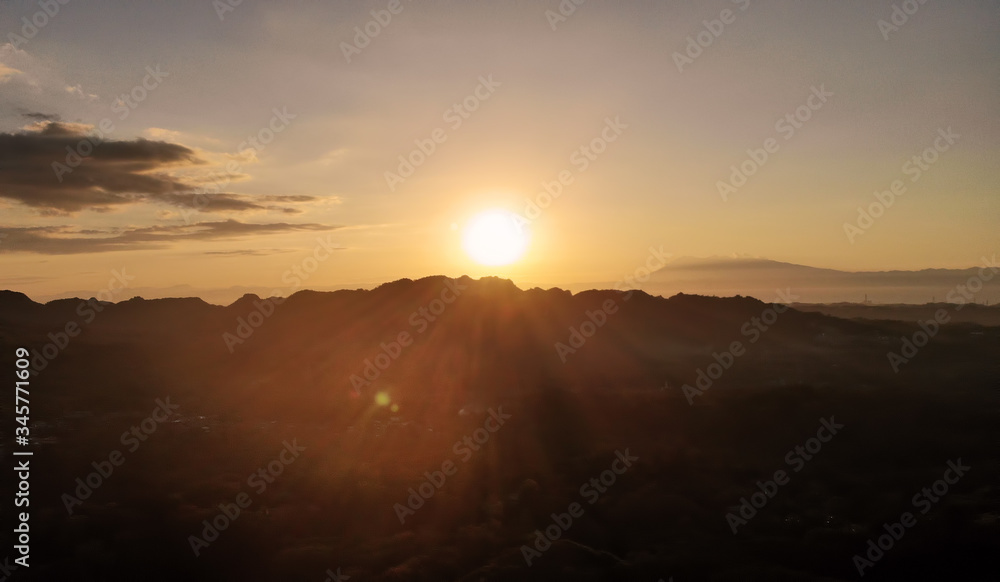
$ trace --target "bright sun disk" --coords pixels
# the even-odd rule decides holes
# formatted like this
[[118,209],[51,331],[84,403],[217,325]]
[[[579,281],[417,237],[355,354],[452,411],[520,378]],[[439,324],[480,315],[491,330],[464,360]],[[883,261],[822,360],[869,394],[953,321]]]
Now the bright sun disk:
[[473,217],[466,226],[463,235],[463,248],[472,259],[483,265],[492,266],[506,265],[519,260],[528,247],[529,235],[524,225],[518,222],[518,217],[513,213],[505,210],[495,209],[482,212]]

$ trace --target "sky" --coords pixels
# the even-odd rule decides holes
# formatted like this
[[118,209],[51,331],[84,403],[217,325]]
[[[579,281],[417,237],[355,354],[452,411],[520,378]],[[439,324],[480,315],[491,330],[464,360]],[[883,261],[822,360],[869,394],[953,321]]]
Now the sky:
[[[426,1],[324,2],[51,0],[0,3],[0,285],[36,298],[99,291],[123,271],[135,289],[261,287],[285,296],[300,288],[355,287],[438,274],[506,277],[523,286],[567,286],[584,281],[615,281],[646,262],[651,246],[677,257],[747,256],[843,270],[962,268],[979,265],[1000,248],[1000,128],[996,117],[1000,86],[1000,2],[983,0],[829,1],[598,2]],[[516,212],[518,229],[531,239],[521,259],[505,265],[486,265],[463,249],[463,232],[488,208]]]

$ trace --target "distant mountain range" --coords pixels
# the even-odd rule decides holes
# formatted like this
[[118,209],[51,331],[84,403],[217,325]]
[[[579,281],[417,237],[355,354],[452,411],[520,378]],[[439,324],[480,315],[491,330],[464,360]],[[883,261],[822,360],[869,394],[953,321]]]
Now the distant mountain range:
[[[648,281],[639,285],[649,294],[668,296],[681,293],[725,296],[748,295],[767,301],[775,300],[775,289],[790,289],[802,303],[836,303],[840,302],[863,303],[867,300],[877,304],[922,304],[936,302],[957,303],[963,301],[994,304],[1000,301],[1000,266],[995,274],[985,267],[981,276],[979,267],[964,269],[927,269],[916,271],[870,271],[852,272],[813,267],[757,258],[696,258],[684,257],[675,260],[653,274]],[[970,284],[972,291],[963,299],[957,287]]]
[[[968,302],[992,305],[1000,303],[1000,266],[995,274],[986,269],[980,275],[980,268],[873,271],[853,272],[807,266],[759,258],[710,257],[706,258],[680,257],[658,270],[645,282],[634,282],[634,286],[651,295],[670,297],[679,293],[727,297],[740,295],[755,297],[763,301],[775,301],[776,289],[789,290],[796,301],[806,304],[847,303],[888,305]],[[139,296],[148,299],[179,297],[197,297],[213,305],[227,305],[245,295],[263,295],[271,292],[273,287],[244,285],[225,288],[198,288],[182,284],[168,287],[130,287],[122,292],[123,298]],[[621,282],[597,281],[564,285],[571,292],[622,287]],[[93,291],[75,290],[53,295],[32,297],[42,303],[60,299],[91,296]],[[370,289],[376,285],[361,283],[311,288],[323,292],[353,289]],[[971,282],[974,290],[962,295],[957,288]],[[518,283],[522,287],[531,287],[535,284]]]
[[[149,299],[184,297],[197,297],[208,303],[216,305],[228,305],[244,295],[264,295],[269,293],[274,289],[274,285],[268,286],[236,285],[225,288],[201,288],[186,284],[180,284],[167,287],[129,287],[120,292],[120,299],[126,299],[137,296]],[[37,301],[45,303],[53,300],[93,296],[94,290],[77,289],[51,295],[41,295],[32,297]],[[309,287],[315,291],[332,291],[344,289],[370,288],[372,285],[358,283],[334,286],[318,287]]]

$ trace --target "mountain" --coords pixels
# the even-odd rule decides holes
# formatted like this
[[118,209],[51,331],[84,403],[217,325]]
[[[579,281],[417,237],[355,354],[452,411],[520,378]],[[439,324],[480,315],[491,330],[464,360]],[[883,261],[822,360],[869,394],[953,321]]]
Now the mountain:
[[[984,258],[983,268],[955,269],[927,269],[916,271],[871,271],[851,272],[805,266],[757,258],[701,258],[681,257],[655,271],[650,279],[638,285],[648,293],[668,296],[683,292],[724,296],[742,294],[773,301],[776,289],[790,289],[804,303],[864,302],[866,296],[873,303],[903,303],[922,304],[937,301],[957,302],[956,298],[962,301],[996,304],[1000,301],[1000,265],[988,269],[986,265],[996,265],[995,259]],[[957,287],[970,285],[974,291],[963,297]]]
[[[668,580],[857,580],[853,558],[909,509],[914,493],[935,482],[955,459],[972,467],[872,572],[875,579],[990,580],[1000,539],[996,417],[1000,412],[999,328],[963,323],[846,320],[740,296],[725,298],[680,294],[665,298],[639,291],[520,289],[507,279],[430,277],[386,283],[370,290],[302,291],[285,298],[248,294],[224,307],[195,298],[133,299],[116,303],[67,298],[41,305],[16,292],[0,292],[0,350],[10,371],[18,347],[29,351],[32,562],[26,580],[314,580],[330,570],[359,581]],[[14,499],[14,480],[0,481],[0,496]],[[7,403],[4,426],[18,426]]]
[[807,312],[816,312],[844,319],[860,319],[894,321],[925,322],[933,320],[938,310],[945,310],[948,314],[949,321],[953,323],[970,323],[988,326],[1000,326],[1000,304],[989,305],[967,304],[929,303],[921,305],[909,304],[894,304],[878,305],[850,303],[816,304],[793,303],[792,306],[797,310]]
[[[129,287],[120,291],[120,295],[127,297],[139,296],[149,299],[156,299],[176,297],[198,297],[209,303],[217,305],[226,305],[247,294],[267,294],[273,290],[274,286],[233,286],[226,288],[199,288],[183,284],[166,287]],[[76,297],[89,297],[95,294],[95,290],[74,290],[52,295],[39,295],[34,298],[42,303],[60,299],[72,299]],[[369,286],[361,284],[353,284],[319,288],[315,289],[329,291],[343,289],[354,289]]]

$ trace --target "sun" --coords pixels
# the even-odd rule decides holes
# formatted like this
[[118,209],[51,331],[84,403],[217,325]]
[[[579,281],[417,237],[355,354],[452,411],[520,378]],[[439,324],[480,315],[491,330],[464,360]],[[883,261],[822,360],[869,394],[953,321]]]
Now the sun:
[[500,209],[491,209],[475,215],[465,227],[463,235],[463,248],[471,258],[482,265],[497,266],[510,264],[521,258],[529,245],[530,237],[525,224],[512,212]]

